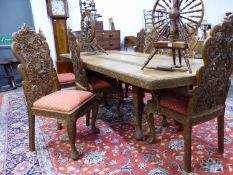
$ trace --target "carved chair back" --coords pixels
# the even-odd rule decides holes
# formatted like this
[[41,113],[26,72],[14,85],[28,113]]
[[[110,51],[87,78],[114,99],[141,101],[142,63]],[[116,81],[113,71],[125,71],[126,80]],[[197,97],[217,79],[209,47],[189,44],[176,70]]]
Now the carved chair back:
[[80,57],[80,46],[78,40],[78,38],[74,32],[69,28],[68,31],[68,39],[70,50],[72,63],[76,81],[76,87],[81,90],[89,90],[88,78],[87,77],[86,72],[84,68],[83,63]]
[[197,79],[197,86],[194,90],[195,95],[192,102],[188,105],[193,106],[191,113],[198,113],[208,109],[212,109],[220,106],[225,105],[225,102],[230,85],[230,76],[232,72],[233,68],[233,15],[232,15],[225,19],[223,23],[218,25],[213,28],[208,39],[204,43],[202,53],[204,64],[199,70],[196,77]]
[[29,27],[30,26],[23,25],[18,32],[13,33],[12,37],[14,41],[12,44],[12,51],[21,64],[18,65],[18,69],[22,75],[23,79],[23,87],[28,106],[32,108],[32,105],[37,99],[60,89],[56,72],[54,68],[52,60],[50,56],[50,51],[45,37],[40,30],[38,34]]

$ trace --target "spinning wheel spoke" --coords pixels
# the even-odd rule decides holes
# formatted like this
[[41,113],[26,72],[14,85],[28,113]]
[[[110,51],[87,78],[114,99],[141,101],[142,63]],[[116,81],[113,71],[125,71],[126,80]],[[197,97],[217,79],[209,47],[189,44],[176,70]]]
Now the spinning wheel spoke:
[[156,4],[164,9],[166,9],[166,7],[160,4],[160,3]]
[[[195,28],[196,27],[194,27],[188,23],[187,24],[188,26],[193,29],[194,32]],[[191,34],[192,34],[192,33],[191,32]]]
[[192,7],[189,8],[189,10],[191,10],[197,7],[202,5],[202,3],[201,2],[197,4],[192,6]]
[[[153,27],[156,29],[161,29],[161,26],[163,28],[165,26],[164,23],[159,24],[161,25],[155,26]],[[160,33],[159,30],[158,33]],[[168,23],[167,24],[168,26]]]
[[[181,29],[182,27],[185,31],[186,35],[185,39],[186,38],[191,35],[190,31],[189,30],[185,24],[179,19],[178,21],[180,25],[181,27],[182,25]],[[182,32],[181,31],[181,33],[182,33]]]
[[199,23],[199,22],[191,19],[187,17],[180,15],[180,17],[185,19],[190,22],[195,23],[197,26]]
[[165,18],[154,23],[154,25],[159,24],[157,23],[161,23],[169,19],[168,17],[166,18]]
[[188,17],[194,18],[197,18],[201,19],[202,17],[203,16],[192,15]]
[[170,9],[171,9],[170,5],[164,0],[162,0],[166,6]]
[[180,10],[181,3],[182,5],[183,0],[180,0],[180,2],[178,6]]
[[204,10],[200,9],[196,9],[198,10],[193,10],[184,12],[180,12],[180,14],[187,14],[192,13],[190,14],[197,12],[202,12]]
[[157,10],[154,11],[156,12],[168,14],[168,12],[161,9]]
[[[195,2],[197,0],[192,0],[192,1],[185,5],[180,11],[182,11],[187,8]],[[187,2],[187,1],[186,0],[186,2]]]

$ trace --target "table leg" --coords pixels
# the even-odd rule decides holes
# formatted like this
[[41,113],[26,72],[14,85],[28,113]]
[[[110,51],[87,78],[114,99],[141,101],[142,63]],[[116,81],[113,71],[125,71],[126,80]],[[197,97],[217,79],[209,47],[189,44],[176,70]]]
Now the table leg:
[[134,114],[136,118],[135,135],[134,134],[135,138],[135,139],[140,140],[142,140],[143,136],[142,129],[142,120],[143,104],[143,89],[135,86],[134,85],[132,89],[133,99],[133,106]]

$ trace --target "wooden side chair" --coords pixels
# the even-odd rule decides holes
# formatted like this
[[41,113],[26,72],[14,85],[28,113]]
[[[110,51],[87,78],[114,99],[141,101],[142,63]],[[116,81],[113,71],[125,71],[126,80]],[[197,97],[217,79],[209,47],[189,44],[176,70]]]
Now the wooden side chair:
[[99,133],[99,129],[95,127],[95,123],[98,110],[98,103],[94,94],[88,91],[60,89],[60,83],[59,85],[57,74],[53,66],[49,48],[45,38],[42,32],[36,33],[30,27],[23,25],[18,32],[12,34],[14,41],[12,44],[12,50],[16,57],[20,62],[18,69],[22,75],[23,79],[23,88],[27,103],[29,122],[29,144],[31,152],[35,150],[35,115],[55,118],[62,121],[66,124],[71,147],[71,156],[74,160],[78,159],[79,155],[75,147],[76,133],[76,123],[77,119],[92,110],[92,128],[95,133]]
[[197,84],[184,95],[171,91],[161,93],[157,100],[148,102],[148,113],[147,117],[150,130],[148,142],[153,142],[155,136],[154,129],[153,110],[157,105],[157,111],[158,113],[172,118],[182,124],[184,137],[184,165],[186,173],[191,171],[191,156],[192,126],[200,124],[212,119],[217,118],[218,132],[218,152],[222,154],[224,151],[224,121],[225,103],[230,85],[230,78],[233,68],[233,14],[225,19],[223,23],[215,26],[211,32],[211,36],[204,42],[202,54],[204,65],[197,71],[196,76]]
[[117,97],[117,112],[120,117],[122,115],[120,109],[121,103],[123,99],[123,94],[122,87],[121,83],[115,80],[105,77],[98,75],[87,76],[82,60],[80,57],[80,49],[77,37],[75,33],[70,29],[68,29],[68,38],[71,55],[74,72],[76,80],[76,88],[80,90],[84,90],[92,92],[96,94],[105,93],[111,93],[111,92],[119,94]]
[[59,73],[58,75],[57,73],[59,83],[61,87],[61,88],[65,88],[75,86],[75,77],[74,73]]
[[130,47],[134,48],[136,45],[136,40],[137,40],[136,36],[125,36],[124,39],[124,49],[127,51],[129,47]]

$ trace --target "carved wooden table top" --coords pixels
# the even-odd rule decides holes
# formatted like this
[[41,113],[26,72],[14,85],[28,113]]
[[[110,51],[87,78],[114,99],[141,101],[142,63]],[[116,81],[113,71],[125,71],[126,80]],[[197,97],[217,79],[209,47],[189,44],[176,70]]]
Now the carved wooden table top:
[[[155,55],[154,59],[150,61],[150,62],[145,69],[141,70],[141,68],[145,61],[148,57],[148,54],[132,52],[120,51],[107,51],[108,54],[102,53],[98,54],[88,53],[81,53],[81,58],[87,68],[91,70],[108,76],[127,83],[132,85],[133,107],[135,115],[136,120],[135,127],[135,137],[138,141],[143,139],[142,126],[143,100],[143,93],[144,89],[151,90],[170,88],[195,84],[196,82],[195,74],[197,69],[203,64],[202,60],[198,59],[190,59],[190,64],[193,72],[194,73],[190,74],[187,69],[185,71],[177,70],[171,71],[167,71],[155,69],[157,67],[164,68],[161,66],[166,66],[173,63],[171,56],[163,55]],[[60,57],[66,61],[70,61],[70,54],[61,54]]]
[[[81,53],[81,57],[87,68],[91,70],[95,71],[133,85],[140,87],[144,89],[151,90],[176,87],[188,85],[195,84],[196,80],[195,75],[196,71],[203,63],[203,61],[199,59],[189,59],[191,67],[193,73],[191,74],[184,68],[167,71],[161,70],[156,69],[156,67],[161,67],[166,66],[173,63],[172,61],[172,57],[167,55],[156,55],[154,59],[150,61],[150,62],[145,69],[141,70],[141,66],[143,65],[145,60],[148,58],[148,54],[142,53],[133,52],[117,51],[107,51],[108,55],[103,53],[98,54],[86,53],[85,52]],[[63,58],[70,58],[70,54],[61,54],[60,56]]]

